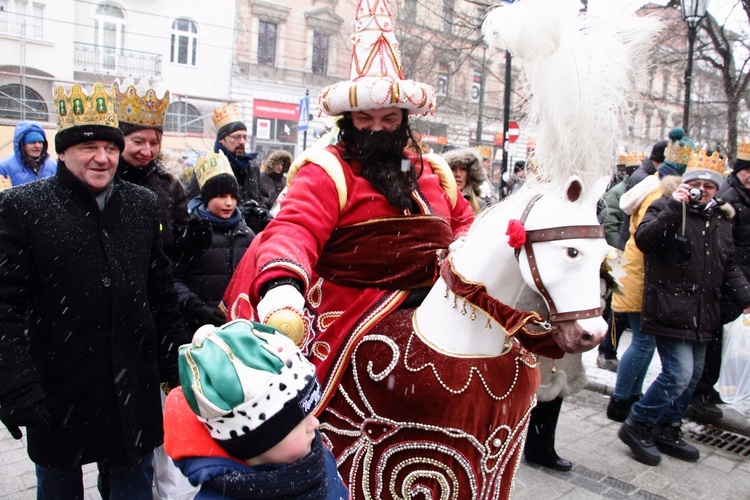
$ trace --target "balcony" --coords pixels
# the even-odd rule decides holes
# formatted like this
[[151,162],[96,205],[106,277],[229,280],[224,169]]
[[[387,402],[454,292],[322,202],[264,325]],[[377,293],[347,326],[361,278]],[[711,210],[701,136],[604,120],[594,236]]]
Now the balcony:
[[156,53],[128,50],[111,47],[75,42],[75,53],[74,70],[80,72],[127,77],[152,79],[161,76],[161,64],[162,56]]

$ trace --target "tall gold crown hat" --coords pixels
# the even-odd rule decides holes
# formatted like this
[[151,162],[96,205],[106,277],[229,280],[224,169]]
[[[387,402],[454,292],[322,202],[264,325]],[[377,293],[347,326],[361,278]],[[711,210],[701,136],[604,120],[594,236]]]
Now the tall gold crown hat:
[[713,182],[717,187],[721,187],[723,181],[726,162],[726,158],[722,157],[716,150],[709,155],[707,149],[696,149],[692,154],[687,166],[686,170],[682,177],[682,181],[686,183],[695,180],[707,180]]
[[745,137],[743,137],[738,144],[737,154],[736,158],[737,160],[750,161],[750,141]]
[[148,128],[163,129],[170,100],[170,95],[169,91],[165,91],[161,99],[157,97],[157,92],[153,89],[148,89],[144,96],[140,96],[136,88],[132,85],[128,86],[124,93],[120,91],[118,82],[113,83],[113,92],[118,104],[117,108],[119,124],[125,123],[139,127]]
[[399,45],[395,37],[393,17],[391,10],[390,0],[359,0],[356,12],[355,31],[351,38],[353,47],[350,69],[350,80],[336,83],[323,88],[318,97],[318,113],[335,116],[347,111],[368,110],[395,107],[407,110],[410,115],[434,113],[436,100],[434,88],[427,84],[405,79],[402,67]]
[[55,136],[55,149],[58,154],[63,152],[68,148],[79,143],[97,140],[104,140],[116,143],[122,152],[124,148],[124,140],[123,135],[118,126],[117,104],[112,88],[108,89],[101,83],[96,83],[89,95],[78,83],[72,86],[69,95],[61,85],[55,88],[55,104],[57,112],[57,132]]
[[645,153],[636,151],[632,151],[627,153],[618,155],[617,165],[624,165],[625,167],[629,167],[640,166],[640,165],[646,157]]
[[247,129],[240,111],[235,103],[228,103],[230,104],[223,105],[213,111],[213,122],[214,126],[217,131],[217,138],[220,139],[237,130],[247,130]]

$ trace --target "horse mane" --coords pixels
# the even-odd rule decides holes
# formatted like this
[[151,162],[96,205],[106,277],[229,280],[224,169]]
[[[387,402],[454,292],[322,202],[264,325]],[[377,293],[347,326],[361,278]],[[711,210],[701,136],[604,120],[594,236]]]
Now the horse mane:
[[630,110],[628,95],[634,88],[635,77],[646,64],[652,41],[661,25],[655,18],[639,17],[619,2],[608,0],[590,0],[588,12],[579,13],[579,0],[522,0],[513,4],[495,8],[487,16],[482,29],[487,42],[500,49],[509,50],[523,65],[527,94],[525,101],[530,130],[534,131],[537,143],[535,154],[539,178],[560,188],[572,174],[579,176],[585,186],[591,186],[598,178],[611,177],[616,164],[618,140]]

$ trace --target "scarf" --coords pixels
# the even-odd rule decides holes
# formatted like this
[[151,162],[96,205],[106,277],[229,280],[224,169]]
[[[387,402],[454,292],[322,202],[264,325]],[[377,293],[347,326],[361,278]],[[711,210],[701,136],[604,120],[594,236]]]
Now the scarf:
[[279,466],[260,466],[247,471],[236,471],[214,478],[206,484],[213,490],[225,496],[240,499],[293,499],[319,500],[327,498],[328,482],[325,465],[325,452],[320,433],[316,430],[316,435],[312,444],[311,452],[299,460],[291,464]]
[[44,153],[37,158],[33,158],[27,155],[23,155],[23,164],[31,170],[36,175],[38,175],[41,169],[41,166],[45,157]]
[[[200,218],[208,220],[212,225],[220,228],[229,229],[234,228],[242,219],[242,215],[237,207],[230,218],[224,219],[216,216],[207,209],[205,203],[201,200],[199,204],[189,211],[191,212],[195,210]],[[198,196],[196,200],[201,199]]]

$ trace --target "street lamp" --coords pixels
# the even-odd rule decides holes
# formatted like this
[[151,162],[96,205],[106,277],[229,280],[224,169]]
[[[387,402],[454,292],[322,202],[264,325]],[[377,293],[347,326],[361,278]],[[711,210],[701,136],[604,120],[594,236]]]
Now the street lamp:
[[689,109],[691,86],[694,44],[696,36],[697,27],[702,19],[705,17],[709,0],[681,0],[682,16],[688,27],[688,61],[685,73],[685,94],[683,114],[683,128],[687,134],[689,121]]

